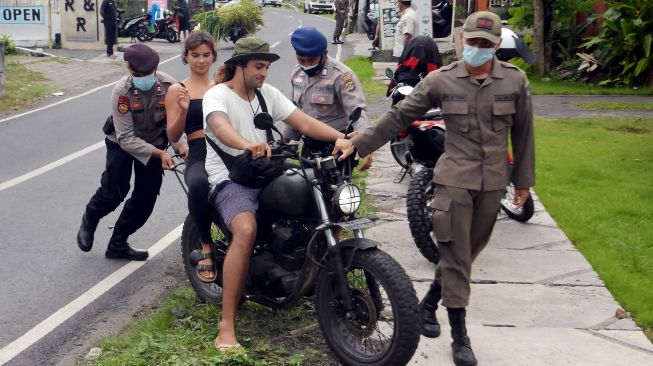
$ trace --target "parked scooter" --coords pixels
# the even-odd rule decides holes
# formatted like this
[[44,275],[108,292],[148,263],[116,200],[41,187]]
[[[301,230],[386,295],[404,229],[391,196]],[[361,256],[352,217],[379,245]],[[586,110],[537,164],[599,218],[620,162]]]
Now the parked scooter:
[[[351,182],[347,166],[340,169],[336,163],[338,156],[301,158],[297,145],[283,144],[282,139],[269,142],[272,149],[272,159],[293,159],[299,162],[299,168],[291,167],[260,191],[256,238],[242,298],[275,309],[285,309],[293,307],[306,297],[314,300],[317,319],[327,344],[344,365],[406,365],[412,357],[419,341],[419,319],[415,310],[419,304],[411,282],[403,268],[374,241],[363,237],[363,229],[373,224],[373,220],[355,216],[362,199],[360,190]],[[187,217],[183,225],[181,245],[184,266],[192,287],[202,300],[216,304],[222,303],[223,267],[226,254],[231,244],[232,233],[215,210],[212,216],[218,236],[213,243],[213,260],[216,265],[216,278],[213,283],[204,283],[197,278],[196,271],[202,245],[197,228],[191,217]],[[255,120],[256,129],[271,130],[274,123]],[[357,108],[349,117],[349,128],[360,116],[361,108]],[[351,235],[337,234],[343,230],[351,232]]]
[[451,33],[451,26],[453,11],[451,4],[446,0],[442,0],[437,4],[432,7],[432,16],[433,38],[443,38],[449,36]]
[[376,28],[378,21],[376,14],[376,10],[375,6],[379,6],[376,4],[370,4],[367,14],[362,26],[369,40],[374,40],[375,36]]
[[[177,35],[178,35],[176,23],[176,16],[171,12],[165,9],[163,13],[164,17],[163,18],[155,21],[155,32],[147,32],[147,40],[150,41],[153,39],[164,39],[171,43],[175,43],[177,40]],[[148,14],[147,16],[149,21],[150,14]]]
[[146,27],[147,20],[145,14],[134,17],[126,20],[123,16],[126,10],[118,8],[117,11],[117,33],[118,37],[130,37],[133,43],[137,39],[142,42],[146,42],[147,26]]

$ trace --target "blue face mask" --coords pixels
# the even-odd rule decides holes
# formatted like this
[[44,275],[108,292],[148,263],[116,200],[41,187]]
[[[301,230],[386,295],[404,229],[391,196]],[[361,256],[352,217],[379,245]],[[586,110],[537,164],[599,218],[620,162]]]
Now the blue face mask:
[[466,63],[473,67],[479,67],[494,58],[495,48],[480,48],[472,46],[465,44],[463,52],[463,58]]
[[133,77],[133,83],[136,88],[142,91],[147,91],[151,89],[155,83],[156,81],[156,77],[155,73],[151,73],[153,74],[142,77]]

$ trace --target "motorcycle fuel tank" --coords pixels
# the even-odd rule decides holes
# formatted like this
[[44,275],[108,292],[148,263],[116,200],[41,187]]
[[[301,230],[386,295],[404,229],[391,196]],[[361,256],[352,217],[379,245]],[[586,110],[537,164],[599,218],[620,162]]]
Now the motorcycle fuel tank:
[[[259,196],[259,205],[260,209],[267,214],[275,215],[280,219],[286,219],[309,218],[317,215],[313,194],[311,188],[302,176],[301,170],[290,169],[267,185],[261,192]],[[306,172],[310,181],[314,176],[313,171],[307,168]]]

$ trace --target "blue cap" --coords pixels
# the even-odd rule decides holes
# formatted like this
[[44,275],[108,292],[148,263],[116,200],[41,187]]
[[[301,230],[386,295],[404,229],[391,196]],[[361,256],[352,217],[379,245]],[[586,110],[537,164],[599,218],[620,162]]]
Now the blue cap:
[[327,38],[319,31],[313,27],[303,27],[295,30],[291,36],[291,43],[296,52],[297,55],[302,56],[318,56],[323,54],[327,48]]

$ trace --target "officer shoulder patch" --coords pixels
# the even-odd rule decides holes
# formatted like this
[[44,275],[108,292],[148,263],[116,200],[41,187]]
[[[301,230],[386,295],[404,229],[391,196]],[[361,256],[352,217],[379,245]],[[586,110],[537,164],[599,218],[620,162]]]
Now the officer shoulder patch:
[[125,96],[119,96],[118,99],[117,107],[117,111],[122,115],[126,114],[129,110],[129,98]]
[[350,92],[354,91],[356,87],[354,82],[352,73],[351,72],[347,72],[342,75],[342,77],[344,85],[344,89],[346,92]]

